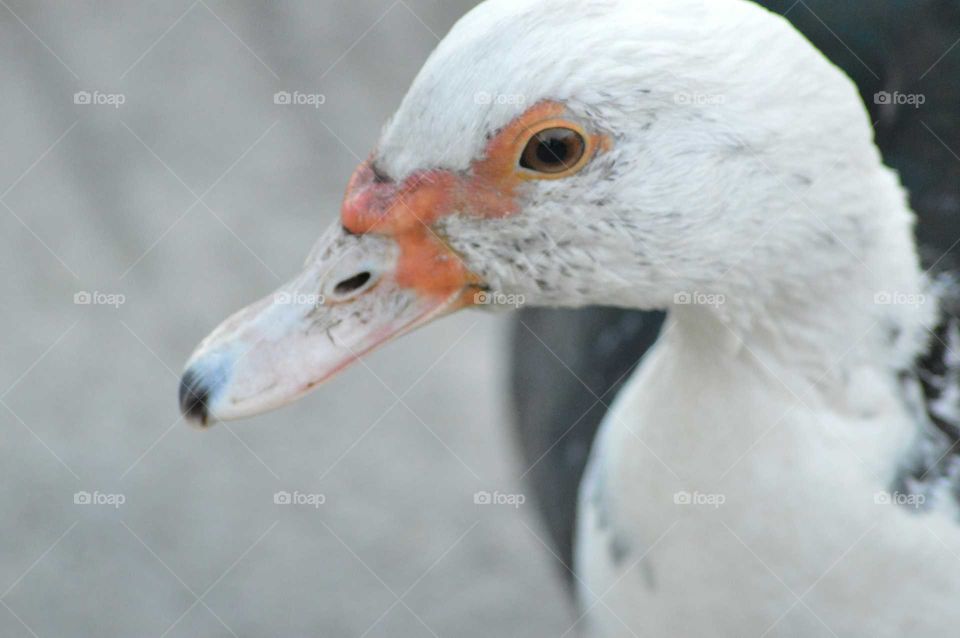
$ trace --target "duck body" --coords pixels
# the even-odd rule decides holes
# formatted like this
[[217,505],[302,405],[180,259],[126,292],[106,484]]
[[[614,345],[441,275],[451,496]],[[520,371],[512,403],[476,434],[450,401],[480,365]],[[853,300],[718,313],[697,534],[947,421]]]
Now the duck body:
[[[917,362],[938,344],[934,330],[947,308],[942,292],[920,268],[913,233],[915,219],[897,175],[881,164],[862,108],[845,114],[850,127],[834,151],[840,159],[832,165],[804,165],[804,158],[822,157],[830,135],[787,142],[791,150],[775,151],[780,141],[768,141],[754,176],[779,175],[768,196],[745,192],[749,209],[801,208],[824,232],[797,262],[690,285],[675,296],[658,343],[623,388],[602,423],[579,498],[575,567],[579,597],[590,636],[809,635],[879,636],[934,635],[960,622],[960,608],[954,601],[960,578],[951,559],[960,556],[960,534],[951,482],[928,458],[923,471],[909,476],[909,466],[936,432],[905,379],[917,378]],[[830,105],[860,103],[852,88],[834,68],[821,74],[820,92],[834,97],[808,107],[821,109],[825,130],[839,120]],[[808,55],[808,44],[785,29],[775,55]],[[952,442],[937,450],[937,461],[955,461]],[[731,42],[716,42],[716,51],[736,48]],[[812,177],[790,185],[788,175]],[[780,22],[769,22],[771,33],[786,26]]]
[[718,325],[714,343],[729,345],[732,351],[704,351],[701,340],[685,338],[684,319],[669,319],[665,337],[658,342],[612,406],[593,451],[580,495],[575,573],[580,577],[578,592],[589,636],[875,636],[933,635],[960,618],[954,595],[960,583],[952,558],[958,551],[956,523],[947,506],[924,514],[903,505],[911,496],[893,492],[905,451],[916,443],[916,424],[892,375],[866,366],[845,369],[852,393],[870,389],[869,397],[798,397],[786,386],[802,382],[779,368],[780,381],[752,354],[737,347]]
[[[671,307],[661,336],[617,396],[601,425],[580,490],[574,570],[583,621],[591,638],[642,636],[934,636],[960,622],[960,607],[954,602],[960,579],[954,560],[960,555],[960,526],[957,521],[955,437],[942,442],[947,428],[930,420],[930,396],[920,396],[918,382],[927,374],[916,366],[933,348],[949,359],[951,336],[934,333],[944,313],[952,313],[943,288],[920,270],[912,236],[912,217],[895,174],[865,158],[859,205],[837,202],[837,207],[873,209],[878,223],[863,227],[857,259],[824,272],[821,279],[767,291],[763,303],[718,281],[714,302],[700,305],[686,297]],[[950,386],[939,382],[948,398],[944,417],[955,423]]]
[[[870,114],[885,162],[897,169],[910,193],[912,206],[919,218],[917,233],[925,252],[925,267],[936,266],[936,271],[957,270],[955,260],[943,259],[945,253],[956,253],[956,240],[960,235],[960,165],[950,154],[960,140],[960,128],[957,124],[960,54],[943,55],[960,36],[960,13],[956,4],[936,0],[907,4],[892,0],[870,3],[837,3],[830,0],[807,0],[802,6],[788,0],[757,0],[759,4],[782,15],[857,83]],[[515,427],[530,482],[541,505],[542,514],[559,556],[571,565],[577,504],[576,494],[592,442],[609,405],[640,360],[657,339],[663,319],[662,313],[598,307],[581,309],[524,308],[518,314],[512,337],[511,387],[516,414]],[[901,108],[875,103],[874,94],[883,91],[925,95],[923,108]],[[946,147],[924,126],[934,129]],[[560,366],[552,352],[565,363]],[[569,580],[570,572],[560,571]]]
[[184,374],[180,398],[184,413],[202,422],[248,416],[291,402],[385,341],[455,310],[502,298],[542,306],[616,305],[627,309],[668,311],[667,329],[606,416],[581,495],[575,573],[589,637],[743,635],[929,636],[950,634],[960,622],[960,572],[949,559],[960,556],[960,533],[937,489],[901,495],[932,500],[923,512],[902,507],[896,485],[915,486],[917,449],[928,452],[927,420],[908,388],[936,388],[937,378],[920,378],[914,364],[929,351],[940,314],[939,292],[920,268],[913,236],[914,217],[896,173],[883,166],[865,108],[853,83],[783,20],[743,0],[488,0],[459,22],[427,61],[369,159],[361,164],[347,188],[340,220],[321,237],[300,274],[270,297],[235,314],[199,345]]
[[[950,286],[933,280],[919,269],[904,192],[892,171],[865,160],[860,205],[875,211],[879,222],[863,232],[863,248],[855,260],[802,285],[770,291],[762,304],[717,282],[714,302],[699,305],[686,297],[670,308],[661,336],[620,391],[601,425],[579,494],[574,574],[583,621],[591,638],[639,636],[934,636],[960,621],[954,593],[960,590],[960,574],[954,562],[960,551],[955,489],[958,465],[947,422],[957,423],[951,340],[956,338],[955,308],[949,303]],[[930,390],[919,387],[939,367],[939,377],[926,383],[943,391],[942,422],[934,423]],[[932,350],[940,352],[937,365],[917,366]]]

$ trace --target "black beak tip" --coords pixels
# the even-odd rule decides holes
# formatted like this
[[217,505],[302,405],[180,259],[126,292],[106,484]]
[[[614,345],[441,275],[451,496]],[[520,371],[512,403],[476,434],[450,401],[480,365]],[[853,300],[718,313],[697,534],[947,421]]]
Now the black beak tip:
[[188,369],[182,376],[179,389],[179,401],[181,412],[186,419],[204,427],[208,425],[209,415],[207,404],[210,398],[210,390],[204,379],[192,369]]

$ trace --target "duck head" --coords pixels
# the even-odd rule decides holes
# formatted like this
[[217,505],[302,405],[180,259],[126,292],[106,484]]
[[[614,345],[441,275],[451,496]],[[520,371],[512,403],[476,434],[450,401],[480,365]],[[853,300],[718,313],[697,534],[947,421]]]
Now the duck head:
[[[558,306],[600,304],[650,308],[667,307],[684,291],[753,292],[779,283],[751,276],[756,272],[794,273],[806,250],[823,242],[825,232],[788,191],[805,190],[826,171],[819,165],[825,156],[842,160],[832,174],[845,173],[850,150],[872,153],[872,131],[853,85],[783,20],[744,0],[488,0],[462,19],[431,55],[374,149],[349,181],[338,222],[321,236],[300,274],[271,295],[231,316],[201,343],[189,362],[180,386],[184,414],[202,423],[257,414],[296,399],[376,347],[437,318],[468,306],[496,307],[499,300]],[[863,222],[838,213],[829,223],[830,232],[855,244]]]

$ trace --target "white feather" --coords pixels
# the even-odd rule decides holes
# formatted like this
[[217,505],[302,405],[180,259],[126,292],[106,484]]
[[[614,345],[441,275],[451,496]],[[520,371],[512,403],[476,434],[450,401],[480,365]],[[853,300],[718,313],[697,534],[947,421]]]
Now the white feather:
[[[959,625],[960,531],[944,514],[920,516],[881,501],[918,429],[901,399],[896,376],[926,345],[938,306],[919,267],[911,233],[914,219],[896,175],[883,166],[865,110],[853,83],[780,18],[743,0],[489,0],[461,20],[429,60],[382,137],[376,162],[394,179],[428,167],[464,171],[482,154],[487,139],[534,103],[547,99],[565,102],[572,118],[613,137],[613,147],[575,177],[526,187],[520,214],[492,221],[465,214],[445,218],[440,229],[471,268],[498,291],[523,294],[530,303],[573,306],[596,304],[672,309],[665,335],[609,411],[588,475],[603,476],[602,486],[585,486],[580,520],[577,569],[592,636],[817,635],[869,636],[948,635]],[[674,497],[685,492],[724,496],[721,507],[677,504]],[[609,549],[613,539],[630,550],[620,565]],[[600,518],[593,493],[599,490],[612,511]],[[711,299],[714,303],[677,305],[688,299]]]

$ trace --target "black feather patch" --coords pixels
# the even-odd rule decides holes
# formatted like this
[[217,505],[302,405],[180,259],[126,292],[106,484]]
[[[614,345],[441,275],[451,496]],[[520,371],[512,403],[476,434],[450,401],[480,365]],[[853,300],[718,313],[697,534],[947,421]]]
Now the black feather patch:
[[960,287],[953,276],[944,274],[939,278],[941,317],[940,322],[931,332],[929,347],[917,360],[913,369],[901,373],[900,379],[904,397],[920,427],[919,441],[905,465],[894,489],[899,493],[924,495],[927,508],[935,505],[937,496],[945,490],[960,502]]

